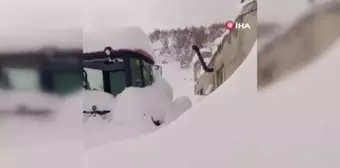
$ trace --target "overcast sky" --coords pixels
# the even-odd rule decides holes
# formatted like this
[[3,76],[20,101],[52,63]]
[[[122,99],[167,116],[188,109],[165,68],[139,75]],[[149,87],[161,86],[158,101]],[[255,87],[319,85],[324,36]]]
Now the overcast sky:
[[109,26],[128,25],[138,25],[148,32],[156,28],[166,28],[166,29],[178,27],[194,25],[207,25],[216,22],[224,22],[227,20],[233,18],[228,18],[228,12],[235,13],[236,4],[241,0],[101,0],[101,3],[97,2],[87,3],[84,7],[86,11],[86,18],[89,22],[84,25],[88,26],[105,25]]
[[173,28],[181,26],[200,25],[206,25],[215,22],[222,22],[227,21],[229,12],[235,12],[235,6],[241,0],[90,0],[25,0],[0,0],[0,29],[2,33],[20,30],[32,31],[37,29],[54,28],[78,27],[82,25],[85,29],[92,28],[99,28],[103,27],[110,28],[126,26],[130,25],[139,26],[147,32],[151,31],[156,28]]

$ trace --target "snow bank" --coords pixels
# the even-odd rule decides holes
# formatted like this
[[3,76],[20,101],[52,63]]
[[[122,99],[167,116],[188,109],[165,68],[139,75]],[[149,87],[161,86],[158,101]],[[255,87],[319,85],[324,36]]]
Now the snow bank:
[[[123,168],[142,167],[160,167],[168,168],[177,167],[182,168],[193,167],[198,168],[215,167],[219,168],[232,167],[253,167],[251,161],[246,162],[252,155],[251,149],[247,142],[253,137],[248,128],[251,122],[245,114],[245,109],[254,109],[254,97],[256,94],[256,42],[249,56],[236,72],[232,76],[229,80],[201,102],[201,104],[194,107],[171,124],[150,135],[143,137],[115,143],[91,149],[86,153],[84,167],[89,168],[99,167],[103,168],[115,166]],[[246,102],[247,106],[243,106]]]
[[13,168],[39,168],[48,167],[52,168],[69,167],[78,167],[81,165],[83,150],[82,127],[81,115],[82,105],[82,97],[81,93],[77,93],[74,95],[69,97],[59,104],[60,106],[60,110],[56,110],[51,117],[42,119],[25,118],[18,116],[7,119],[0,122],[0,167]]
[[280,168],[293,167],[315,168],[324,167],[336,168],[340,166],[339,158],[340,154],[340,140],[339,107],[338,102],[340,78],[338,74],[340,70],[339,64],[340,40],[323,57],[313,64],[263,91],[256,93],[256,56],[254,47],[248,57],[227,82],[206,98],[198,105],[168,126],[147,136],[116,143],[92,149],[85,155],[85,168],[99,167],[103,168],[115,165],[122,168],[141,167],[157,167],[161,166],[166,168],[177,167],[193,167],[197,168],[216,167],[220,168],[231,167],[260,167],[269,168],[276,167]]
[[142,49],[148,53],[156,60],[153,48],[150,40],[147,34],[143,32],[142,28],[136,27],[125,27],[127,28],[108,30],[88,30],[84,31],[83,36],[83,52],[103,51],[105,47],[109,46],[115,49]]
[[[161,78],[155,82],[155,84],[145,88],[127,88],[119,97],[115,108],[115,112],[114,117],[125,122],[131,121],[131,123],[135,122],[134,118],[138,112],[141,116],[146,113],[151,116],[156,120],[164,120],[166,110],[169,109],[171,103],[173,99],[173,95],[171,86],[163,79]],[[133,106],[130,105],[133,104]]]
[[256,142],[257,146],[258,160],[261,161],[261,167],[275,167],[279,168],[294,167],[318,168],[323,167],[336,168],[340,166],[340,133],[339,112],[340,78],[339,74],[340,70],[339,64],[340,60],[340,40],[339,40],[314,63],[277,83],[258,94],[258,100],[257,121]]
[[187,107],[185,106],[187,102],[174,104],[172,103],[173,97],[173,91],[170,85],[163,78],[159,78],[153,85],[145,88],[137,88],[131,87],[126,89],[120,94],[116,98],[113,103],[111,103],[112,120],[111,122],[103,122],[103,119],[99,116],[89,118],[85,124],[85,148],[89,148],[100,145],[116,141],[134,137],[149,133],[159,128],[153,124],[152,120],[157,121],[165,122],[165,118],[169,113],[182,114]]
[[168,124],[174,121],[179,117],[185,112],[192,107],[192,102],[189,98],[185,96],[180,96],[182,97],[179,97],[172,103],[173,109],[167,113],[164,120],[165,124]]
[[175,63],[170,63],[163,65],[163,72],[164,70],[163,76],[170,84],[173,88],[173,91],[174,97],[184,96],[188,96],[192,101],[194,97],[194,92],[193,87],[194,89],[194,84],[193,77],[194,75],[192,67],[187,69],[181,69],[179,65],[179,62],[173,62]]
[[76,168],[81,167],[83,157],[83,146],[81,141],[67,142],[61,141],[59,142],[55,142],[44,144],[43,143],[38,146],[32,146],[24,148],[4,149],[0,149],[0,166],[4,168],[48,168],[72,167]]

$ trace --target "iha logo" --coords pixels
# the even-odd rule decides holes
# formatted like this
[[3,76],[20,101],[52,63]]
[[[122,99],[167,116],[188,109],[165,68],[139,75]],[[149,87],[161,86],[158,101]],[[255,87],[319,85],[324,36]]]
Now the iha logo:
[[233,28],[240,29],[251,29],[250,25],[247,23],[243,23],[235,22],[231,20],[228,20],[225,24],[226,29],[231,30],[235,29]]

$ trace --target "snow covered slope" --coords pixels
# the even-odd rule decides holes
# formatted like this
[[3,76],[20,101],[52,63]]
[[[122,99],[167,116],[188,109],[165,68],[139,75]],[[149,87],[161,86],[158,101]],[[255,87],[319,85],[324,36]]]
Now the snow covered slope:
[[292,76],[256,94],[256,56],[254,47],[250,55],[230,79],[221,87],[204,100],[200,105],[195,107],[172,124],[150,135],[143,137],[96,148],[87,152],[84,165],[87,168],[99,167],[104,168],[114,165],[124,168],[141,167],[159,167],[168,168],[177,167],[182,168],[193,167],[197,168],[216,167],[220,168],[231,167],[253,167],[270,168],[274,167],[283,168],[290,167],[317,168],[321,167],[336,168],[340,166],[340,125],[338,121],[340,108],[338,104],[340,92],[338,88],[340,81],[338,73],[340,69],[339,64],[340,40],[320,60]]
[[256,137],[257,151],[257,160],[261,163],[261,167],[268,167],[285,168],[289,167],[312,168],[319,168],[321,167],[334,168],[340,167],[340,121],[339,123],[340,113],[339,99],[340,91],[340,78],[339,74],[340,70],[340,59],[339,55],[340,51],[340,40],[338,40],[327,52],[311,65],[276,84],[258,93],[258,107],[256,120],[258,120],[257,125]]
[[70,167],[80,167],[83,152],[82,123],[82,97],[81,93],[67,98],[62,105],[60,105],[61,108],[48,118],[27,118],[18,116],[5,120],[0,120],[0,168],[43,168],[47,167],[51,168]]
[[194,96],[194,92],[193,69],[191,68],[185,69],[181,69],[180,67],[180,63],[178,62],[171,62],[173,63],[164,64],[162,65],[163,69],[163,77],[170,83],[173,88],[175,97],[180,96],[187,96],[192,99]]
[[[252,136],[251,132],[248,130],[250,125],[247,118],[245,109],[254,109],[256,90],[256,43],[250,54],[245,61],[227,82],[198,105],[190,110],[168,126],[147,136],[136,139],[115,143],[108,145],[91,149],[86,154],[84,166],[87,168],[101,167],[102,168],[108,168],[114,165],[121,168],[146,167],[179,168],[186,168],[190,167],[201,168],[211,167],[220,168],[241,166],[246,167],[251,167],[252,163],[244,160],[251,157],[253,152],[249,153],[250,147],[247,143]],[[242,105],[246,102],[247,106]]]

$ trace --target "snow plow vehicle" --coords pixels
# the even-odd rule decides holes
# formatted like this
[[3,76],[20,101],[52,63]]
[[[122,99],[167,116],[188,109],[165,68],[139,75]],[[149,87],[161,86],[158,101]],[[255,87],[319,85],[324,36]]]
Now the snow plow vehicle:
[[131,122],[136,123],[136,116],[156,127],[166,124],[191,107],[191,101],[184,96],[173,102],[173,91],[170,85],[162,76],[162,69],[157,63],[148,37],[140,28],[126,28],[114,33],[93,32],[95,33],[82,32],[82,45],[74,48],[43,47],[20,52],[0,52],[0,96],[2,100],[0,106],[0,118],[6,114],[23,114],[37,116],[49,116],[56,109],[61,108],[61,100],[74,93],[81,93],[83,119],[84,123],[93,118],[101,118],[100,121],[119,124]]
[[81,65],[78,57],[81,56],[81,48],[68,49],[44,48],[44,49],[25,51],[8,51],[0,53],[0,118],[8,115],[27,116],[50,116],[54,110],[59,107],[62,99],[80,90],[81,90]]
[[[149,37],[139,27],[128,27],[123,29],[118,29],[115,31],[102,31],[84,32],[83,37],[83,54],[82,59],[84,70],[84,79],[83,86],[87,91],[84,98],[84,122],[93,117],[100,116],[109,122],[116,119],[117,120],[112,122],[119,122],[124,123],[135,115],[150,118],[154,125],[159,126],[165,123],[167,113],[176,109],[184,109],[176,106],[181,106],[178,100],[173,105],[173,91],[170,85],[162,76],[162,67],[158,65]],[[185,101],[187,106],[191,107],[191,101],[182,97],[181,102]],[[132,105],[136,109],[127,109]]]

